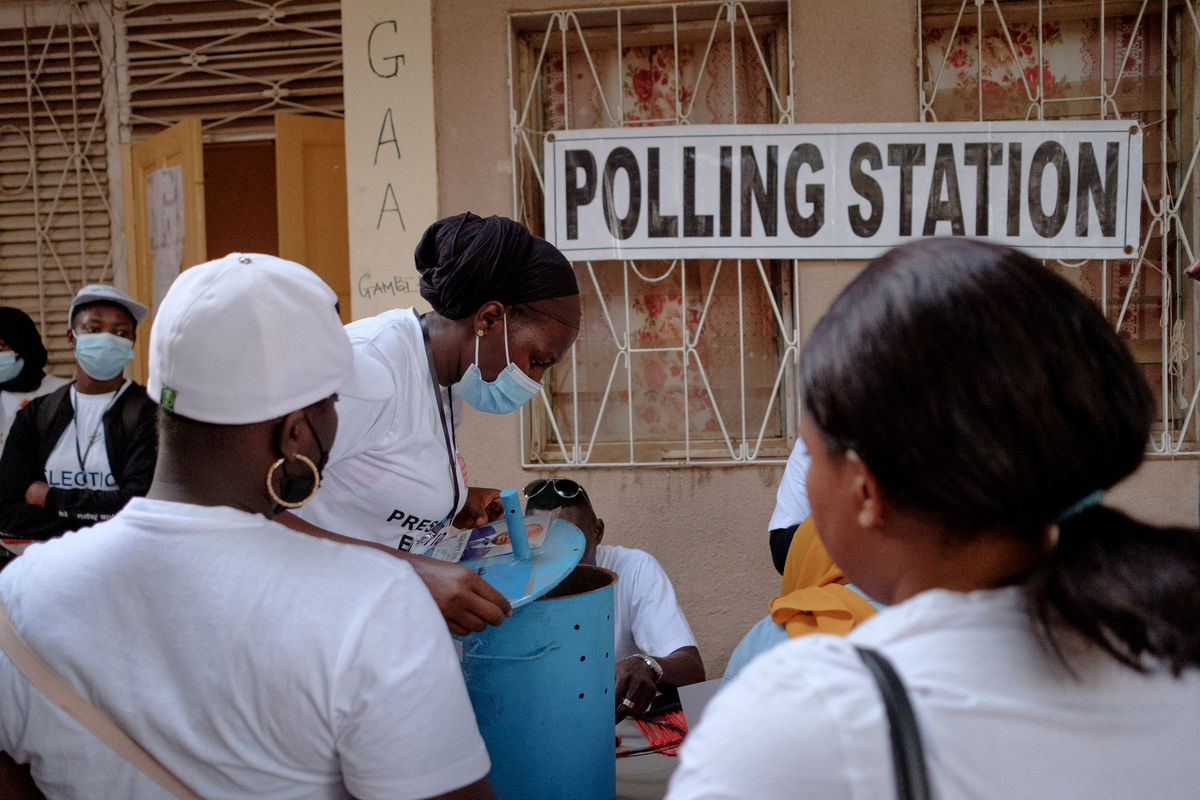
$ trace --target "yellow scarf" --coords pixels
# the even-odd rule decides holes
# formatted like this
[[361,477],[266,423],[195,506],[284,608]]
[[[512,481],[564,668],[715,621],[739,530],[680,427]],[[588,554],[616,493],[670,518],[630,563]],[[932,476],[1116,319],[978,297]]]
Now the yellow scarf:
[[785,625],[789,638],[816,632],[844,635],[860,622],[876,613],[874,606],[852,589],[846,588],[846,580],[840,568],[832,560],[817,532],[811,515],[797,528],[789,548],[779,596],[770,600],[769,607],[773,621]]

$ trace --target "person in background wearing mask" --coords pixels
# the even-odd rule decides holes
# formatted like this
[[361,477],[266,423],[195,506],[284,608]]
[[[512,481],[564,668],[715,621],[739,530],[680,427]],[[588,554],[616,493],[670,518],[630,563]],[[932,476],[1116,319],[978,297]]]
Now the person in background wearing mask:
[[374,373],[365,377],[393,387],[386,402],[345,401],[338,406],[341,430],[319,492],[296,516],[285,513],[279,521],[315,535],[342,535],[398,548],[422,577],[454,633],[462,634],[500,623],[511,612],[507,600],[470,569],[427,557],[451,524],[459,528],[476,527],[502,516],[498,490],[468,487],[458,452],[455,429],[462,416],[461,401],[489,414],[510,414],[538,393],[543,373],[565,356],[578,334],[581,312],[578,286],[571,263],[554,247],[511,219],[460,214],[438,221],[426,230],[415,252],[421,293],[434,310],[421,315],[413,308],[396,309],[348,324],[347,333]]
[[13,538],[46,539],[110,518],[133,496],[144,495],[149,487],[156,459],[155,408],[142,387],[123,377],[124,366],[132,359],[137,325],[146,314],[146,307],[112,286],[96,284],[83,287],[71,302],[69,339],[75,346],[76,364],[75,381],[28,403],[15,416],[0,457],[0,534]]
[[47,362],[47,352],[34,321],[24,312],[14,307],[0,307],[0,449],[18,410],[34,398],[47,394],[68,383],[69,379],[44,373],[44,368]]

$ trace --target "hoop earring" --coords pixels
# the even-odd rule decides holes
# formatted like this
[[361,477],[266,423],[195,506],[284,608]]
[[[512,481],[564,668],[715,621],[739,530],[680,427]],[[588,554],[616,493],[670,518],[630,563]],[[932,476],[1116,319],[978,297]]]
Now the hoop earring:
[[278,496],[273,487],[273,476],[276,470],[285,463],[286,459],[282,457],[273,463],[266,476],[266,488],[271,499],[278,505],[289,509],[301,507],[311,499],[319,487],[320,483],[320,474],[314,462],[306,456],[298,453],[295,457],[304,463],[312,470],[314,478],[312,491],[304,498],[297,502],[286,502]]

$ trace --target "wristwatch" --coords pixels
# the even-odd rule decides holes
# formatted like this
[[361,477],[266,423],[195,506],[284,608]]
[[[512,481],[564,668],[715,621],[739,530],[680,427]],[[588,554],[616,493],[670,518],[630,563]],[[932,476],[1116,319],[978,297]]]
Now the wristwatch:
[[655,675],[654,679],[655,685],[662,679],[663,673],[663,669],[656,659],[646,654],[641,653],[637,653],[630,657],[641,659],[651,668]]

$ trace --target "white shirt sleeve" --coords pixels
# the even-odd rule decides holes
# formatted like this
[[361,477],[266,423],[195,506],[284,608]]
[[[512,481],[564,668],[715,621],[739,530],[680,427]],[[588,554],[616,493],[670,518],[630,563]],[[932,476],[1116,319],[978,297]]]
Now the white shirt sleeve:
[[802,440],[798,438],[789,457],[777,494],[777,502],[767,530],[773,530],[797,525],[805,520],[811,513],[811,506],[807,495],[806,478],[811,458]]
[[346,788],[356,799],[433,797],[477,781],[488,773],[491,763],[478,728],[457,658],[440,613],[427,593],[406,592],[401,596],[385,593],[371,611],[363,616],[356,651],[346,653],[347,672],[336,682],[334,703],[344,722],[338,726],[338,751]]
[[665,656],[684,646],[696,646],[696,640],[679,605],[670,579],[655,558],[647,553],[642,553],[643,558],[639,559],[631,575],[619,571],[620,580],[629,580],[630,606],[632,611],[631,632],[635,644],[640,652],[655,656]]
[[[340,394],[335,407],[338,418],[338,428],[334,443],[330,450],[329,461],[333,463],[362,453],[377,446],[391,434],[398,404],[399,393],[394,393],[385,400],[364,400]],[[391,370],[368,342],[354,342],[355,347],[381,362],[381,366],[390,374]]]
[[[706,800],[795,800],[801,798],[844,800],[892,797],[889,763],[870,776],[858,769],[864,747],[874,762],[888,757],[887,731],[882,727],[882,704],[854,652],[812,653],[813,648],[799,658],[795,653],[796,639],[758,657],[710,702],[699,725],[688,733],[680,754],[680,762],[670,782],[667,800],[702,798]],[[886,777],[881,786],[876,778],[879,773]]]

